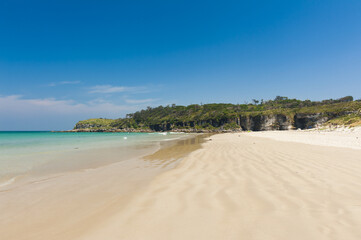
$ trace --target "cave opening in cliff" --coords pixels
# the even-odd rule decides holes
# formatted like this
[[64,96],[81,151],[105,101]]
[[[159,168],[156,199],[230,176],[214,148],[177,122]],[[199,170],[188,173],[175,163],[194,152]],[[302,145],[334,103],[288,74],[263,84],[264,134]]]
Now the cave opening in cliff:
[[308,124],[308,122],[306,118],[296,118],[295,116],[295,128],[298,129],[306,129]]
[[262,129],[262,117],[260,116],[255,116],[252,118],[253,126],[251,130],[254,131],[261,131]]

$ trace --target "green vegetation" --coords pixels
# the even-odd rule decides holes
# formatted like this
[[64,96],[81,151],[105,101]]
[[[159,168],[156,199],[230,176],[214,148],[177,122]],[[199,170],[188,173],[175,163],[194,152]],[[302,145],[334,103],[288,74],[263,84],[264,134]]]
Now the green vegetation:
[[[356,101],[350,96],[334,100],[317,101],[290,99],[286,97],[277,96],[274,100],[267,101],[254,99],[253,103],[239,104],[212,104],[181,106],[176,105],[166,106],[161,106],[153,108],[149,107],[146,109],[127,115],[126,118],[121,118],[113,120],[107,119],[91,119],[78,122],[74,129],[85,129],[85,128],[110,130],[111,129],[121,129],[125,130],[130,129],[149,131],[188,130],[226,130],[243,128],[245,130],[280,129],[285,129],[284,125],[294,125],[293,128],[306,128],[311,127],[318,123],[327,121],[331,124],[355,124],[360,117],[361,101]],[[270,116],[277,116],[277,120],[274,120],[269,127],[263,127],[265,119]]]
[[89,128],[96,129],[110,129],[112,128],[111,125],[114,121],[113,119],[107,119],[100,118],[96,119],[91,119],[79,121],[76,125],[75,128],[79,129],[81,128],[85,129]]
[[351,114],[350,114],[342,116],[332,119],[331,120],[327,122],[327,124],[336,125],[341,125],[354,127],[357,126],[361,126],[361,114],[353,113]]

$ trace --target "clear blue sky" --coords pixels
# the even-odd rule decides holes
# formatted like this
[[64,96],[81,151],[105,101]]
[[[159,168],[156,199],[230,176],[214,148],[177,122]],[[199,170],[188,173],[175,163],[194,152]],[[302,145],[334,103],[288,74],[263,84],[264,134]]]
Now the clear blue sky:
[[94,117],[116,118],[148,106],[155,106],[175,103],[180,105],[217,102],[243,103],[252,99],[271,99],[278,95],[294,98],[317,100],[353,95],[356,99],[361,97],[361,0],[288,1],[239,1],[77,1],[33,1],[1,0],[0,5],[0,130],[29,130],[70,129],[78,120]]

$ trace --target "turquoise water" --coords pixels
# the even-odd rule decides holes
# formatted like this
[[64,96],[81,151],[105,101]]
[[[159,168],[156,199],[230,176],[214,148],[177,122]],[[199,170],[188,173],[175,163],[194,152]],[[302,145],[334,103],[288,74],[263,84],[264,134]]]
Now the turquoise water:
[[[52,161],[60,161],[55,157],[68,152],[67,156],[71,156],[71,153],[80,150],[93,150],[109,148],[117,148],[120,155],[125,154],[131,149],[141,149],[141,146],[150,145],[154,146],[160,142],[180,138],[185,136],[185,134],[171,133],[81,133],[68,133],[46,132],[0,132],[0,179],[5,176],[13,176],[19,174],[24,174],[42,165],[47,164]],[[77,158],[72,158],[71,161],[77,161]]]

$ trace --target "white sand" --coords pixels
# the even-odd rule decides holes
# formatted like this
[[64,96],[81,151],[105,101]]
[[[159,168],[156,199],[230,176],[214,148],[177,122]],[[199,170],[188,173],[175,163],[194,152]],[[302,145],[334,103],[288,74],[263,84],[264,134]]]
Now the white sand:
[[164,170],[154,166],[156,163],[150,163],[135,159],[128,160],[98,168],[74,172],[69,172],[48,176],[35,177],[21,181],[0,188],[0,240],[56,240],[73,239],[90,229],[95,225],[112,215],[112,212],[117,211],[123,207],[135,190],[140,190],[155,176]]
[[[145,191],[137,194],[124,209],[100,224],[95,226],[80,239],[90,240],[94,239],[151,240],[195,239],[200,240],[224,239],[287,240],[294,239],[321,240],[338,239],[342,240],[361,239],[361,151],[348,148],[327,147],[278,141],[236,133],[215,135],[203,148],[192,153],[176,168],[158,176]],[[304,138],[302,133],[281,133],[290,135],[294,141],[295,137]],[[284,134],[282,140],[286,139]]]
[[245,134],[252,136],[263,137],[270,138],[275,140],[291,142],[295,142],[325,146],[343,147],[357,149],[361,149],[361,127],[354,128],[341,128],[335,129],[331,131],[325,130],[320,130],[294,131],[273,131],[251,132]]

